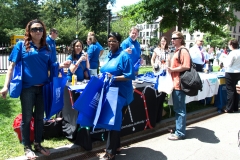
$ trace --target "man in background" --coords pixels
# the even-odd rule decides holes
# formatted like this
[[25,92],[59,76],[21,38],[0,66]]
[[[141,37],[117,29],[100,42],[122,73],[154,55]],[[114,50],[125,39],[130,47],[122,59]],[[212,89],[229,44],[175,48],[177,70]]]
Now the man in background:
[[49,34],[46,39],[46,41],[49,45],[52,52],[52,56],[51,58],[53,62],[56,62],[57,61],[56,50],[56,44],[55,39],[57,38],[58,34],[58,33],[57,29],[53,28],[51,28]]
[[203,67],[205,63],[205,57],[207,56],[203,55],[207,53],[205,51],[204,53],[203,46],[203,38],[201,37],[197,37],[196,41],[194,46],[189,49],[191,50],[189,50],[192,61],[196,66],[196,71],[201,72],[203,72]]
[[[130,29],[129,36],[129,37],[122,42],[121,45],[122,49],[129,53],[129,55],[131,59],[134,66],[139,66],[141,65],[137,63],[142,63],[141,58],[140,60],[141,52],[140,45],[138,41],[137,42],[137,38],[139,34],[139,29],[137,27],[133,27]],[[135,67],[135,73],[137,76],[139,69],[139,67]]]

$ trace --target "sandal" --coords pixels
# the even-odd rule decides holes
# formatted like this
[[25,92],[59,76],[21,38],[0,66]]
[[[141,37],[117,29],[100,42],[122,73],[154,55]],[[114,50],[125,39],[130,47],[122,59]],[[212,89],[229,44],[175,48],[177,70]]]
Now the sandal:
[[34,145],[35,151],[39,152],[44,155],[47,156],[51,155],[50,154],[49,150],[48,150],[41,146],[42,145],[38,143],[34,143]]
[[175,132],[175,129],[174,128],[170,128],[169,126],[168,131],[172,134],[176,133]]
[[28,160],[35,160],[37,157],[33,151],[32,150],[31,146],[25,146],[24,149],[25,156],[26,156]]
[[115,160],[115,155],[114,155],[107,153],[103,156],[103,160]]

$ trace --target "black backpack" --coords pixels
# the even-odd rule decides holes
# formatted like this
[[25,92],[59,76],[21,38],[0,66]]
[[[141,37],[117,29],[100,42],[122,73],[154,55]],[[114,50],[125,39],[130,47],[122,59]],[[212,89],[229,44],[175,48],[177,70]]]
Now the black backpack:
[[[202,82],[198,73],[195,69],[195,65],[192,63],[191,56],[190,58],[190,69],[182,72],[180,74],[180,85],[181,89],[186,95],[191,96],[195,96],[197,95],[199,90],[202,91]],[[180,57],[181,51],[183,48],[182,47],[179,51],[178,58],[180,64]],[[185,47],[184,50],[185,49],[189,52]]]

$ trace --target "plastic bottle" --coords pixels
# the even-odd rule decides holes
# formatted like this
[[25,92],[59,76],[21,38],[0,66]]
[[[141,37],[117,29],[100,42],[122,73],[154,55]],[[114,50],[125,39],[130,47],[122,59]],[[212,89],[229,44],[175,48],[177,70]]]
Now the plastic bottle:
[[77,83],[77,75],[73,74],[72,77],[72,85],[76,85]]

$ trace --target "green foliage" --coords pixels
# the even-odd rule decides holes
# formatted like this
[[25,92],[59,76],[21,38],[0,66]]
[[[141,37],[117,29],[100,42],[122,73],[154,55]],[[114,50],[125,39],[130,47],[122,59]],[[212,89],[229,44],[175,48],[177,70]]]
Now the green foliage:
[[156,37],[152,38],[150,40],[150,46],[157,46],[159,42],[159,39]]
[[[84,25],[90,30],[95,32],[96,34],[100,32],[106,31],[107,29],[108,12],[106,8],[107,4],[108,4],[109,0],[81,0],[78,5],[79,11],[80,9],[81,20],[82,20]],[[110,0],[110,1],[113,5],[115,2],[115,0]]]
[[237,17],[233,13],[234,8],[230,8],[229,12],[226,8],[230,5],[234,3],[235,4],[240,4],[240,2],[236,0],[201,0],[197,1],[187,0],[184,1],[180,0],[173,0],[169,1],[161,0],[143,0],[145,12],[144,17],[150,21],[153,19],[157,19],[158,16],[163,16],[163,19],[161,23],[161,29],[171,28],[177,25],[180,32],[182,28],[189,28],[191,33],[196,30],[200,30],[202,32],[208,32],[212,34],[216,34],[221,35],[223,34],[222,30],[217,26],[223,26],[227,24],[231,26],[236,25]]
[[122,35],[122,40],[126,39],[129,35],[129,32],[131,27],[136,25],[136,23],[135,23],[131,20],[128,18],[123,18],[125,17],[119,19],[119,20],[112,22],[112,31],[120,33],[121,37]]
[[[75,18],[64,18],[62,19],[58,19],[55,24],[54,27],[58,29],[59,33],[58,35],[57,44],[61,44],[70,45],[71,42],[75,39],[76,39],[76,22]],[[78,22],[79,30],[77,32],[78,36],[78,40],[79,39],[85,42],[88,31],[84,25],[83,25],[81,21]]]

